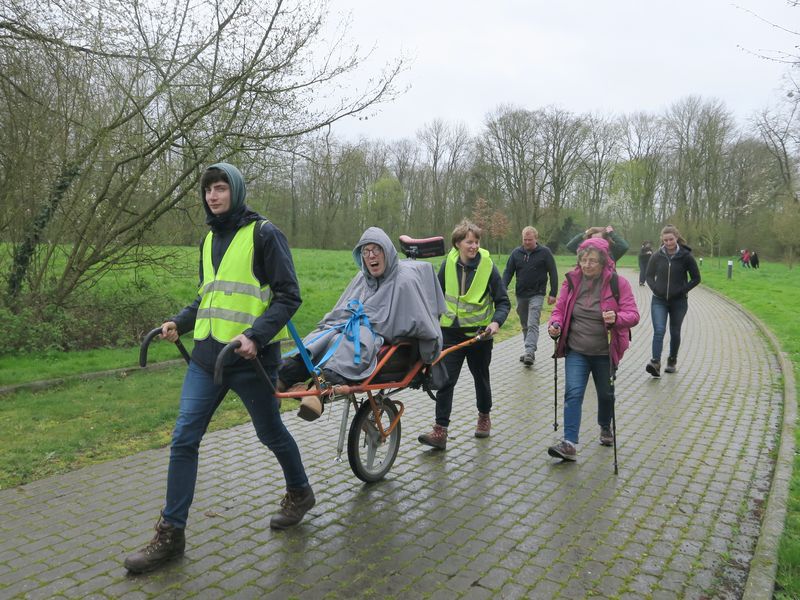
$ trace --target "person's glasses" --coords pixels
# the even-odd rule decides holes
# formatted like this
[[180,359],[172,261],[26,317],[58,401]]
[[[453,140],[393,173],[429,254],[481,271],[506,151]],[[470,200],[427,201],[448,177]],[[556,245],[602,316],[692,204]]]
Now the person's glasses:
[[579,261],[580,265],[587,265],[585,266],[593,265],[597,265],[601,263],[598,259],[588,258],[584,258]]
[[380,256],[383,252],[382,248],[378,246],[371,248],[362,248],[361,253],[362,257],[369,257],[370,255],[375,257]]

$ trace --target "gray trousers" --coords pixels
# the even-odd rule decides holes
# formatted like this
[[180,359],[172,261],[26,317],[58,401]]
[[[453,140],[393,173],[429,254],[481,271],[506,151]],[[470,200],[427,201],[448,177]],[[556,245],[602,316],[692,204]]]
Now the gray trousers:
[[517,305],[516,310],[519,317],[524,338],[524,343],[525,353],[530,354],[534,357],[538,344],[541,312],[544,300],[544,295],[537,295],[530,298],[517,298]]

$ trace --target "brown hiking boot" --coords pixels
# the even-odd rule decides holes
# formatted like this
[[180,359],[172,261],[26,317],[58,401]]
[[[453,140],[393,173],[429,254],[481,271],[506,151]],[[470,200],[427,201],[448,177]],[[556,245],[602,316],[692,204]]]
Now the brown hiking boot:
[[675,373],[677,370],[677,358],[672,357],[668,357],[666,366],[664,370],[665,373]]
[[287,488],[287,492],[281,502],[281,509],[273,515],[270,521],[270,528],[281,530],[298,524],[306,513],[315,505],[316,501],[313,491],[310,485],[303,488]]
[[488,413],[479,413],[479,414],[475,431],[475,437],[480,438],[485,438],[490,436],[491,425],[490,414]]
[[313,421],[320,417],[324,410],[324,405],[319,396],[303,396],[297,414],[301,418],[308,421]]
[[442,450],[446,449],[447,437],[447,428],[437,424],[435,424],[431,432],[426,434],[421,435],[418,437],[418,441],[423,444]]
[[152,571],[168,561],[183,555],[185,547],[185,534],[184,529],[178,528],[164,521],[162,516],[155,526],[156,534],[146,547],[128,556],[124,562],[125,568],[132,573],[137,574]]

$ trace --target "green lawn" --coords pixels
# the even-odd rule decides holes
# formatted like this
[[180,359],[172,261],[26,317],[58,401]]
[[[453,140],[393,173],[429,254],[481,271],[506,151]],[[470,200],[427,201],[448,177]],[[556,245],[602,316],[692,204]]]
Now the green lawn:
[[[736,263],[731,280],[727,278],[727,267],[723,261],[710,260],[702,269],[703,283],[734,300],[763,321],[775,335],[784,351],[792,362],[795,382],[800,382],[800,319],[798,315],[800,308],[800,268],[788,269],[782,264],[762,262],[759,270],[744,269]],[[786,600],[800,598],[800,455],[796,450],[790,489],[786,526],[781,540],[775,598]],[[795,447],[800,449],[800,427],[795,426]]]
[[[102,379],[70,379],[56,387],[38,391],[20,391],[0,396],[0,488],[6,488],[101,461],[168,444],[176,412],[185,365],[181,363],[165,370],[134,372],[126,376],[115,376]],[[71,352],[41,352],[29,354],[12,354],[0,357],[0,385],[11,385],[38,380],[58,378],[105,370],[135,367],[138,363],[139,348],[133,347]],[[293,320],[301,334],[310,331],[337,299],[356,271],[350,252],[307,250],[293,250],[304,303]],[[247,413],[232,394],[212,420],[211,430],[248,422]],[[148,364],[180,357],[174,345],[155,339],[149,348]],[[194,288],[187,284],[195,275],[187,275],[185,281],[170,281],[172,293],[193,299]],[[513,310],[498,338],[502,340],[519,333],[518,318]],[[287,401],[283,409],[291,409],[297,405]],[[191,348],[191,336],[185,336],[184,343]],[[157,324],[146,324],[142,331],[153,329]],[[504,265],[506,257],[498,257],[498,265]],[[197,249],[186,249],[187,255]]]
[[[183,365],[156,372],[147,371],[97,380],[77,380],[40,392],[23,391],[0,396],[0,488],[6,488],[75,468],[167,444],[176,413]],[[760,318],[772,330],[792,362],[796,382],[800,379],[800,268],[789,270],[783,264],[763,262],[760,270],[744,270],[737,264],[729,281],[725,260],[709,259],[702,268],[703,284],[720,291]],[[348,251],[293,250],[304,301],[295,321],[301,333],[308,332],[332,305],[356,270]],[[63,353],[36,353],[0,357],[0,385],[137,365],[138,348]],[[777,599],[800,598],[800,455],[796,455],[786,527],[781,543],[776,590]],[[247,422],[247,413],[233,395],[225,399],[210,428],[219,429]],[[177,305],[191,301],[196,277],[192,272],[184,280],[171,282],[173,293],[188,297],[175,298]],[[179,357],[175,348],[164,342],[155,342],[150,351],[151,362]],[[519,333],[518,319],[514,310],[497,338],[506,339]],[[558,256],[560,276],[574,264],[574,256]],[[635,268],[636,256],[625,256],[619,264]],[[502,271],[506,256],[496,256],[496,263]],[[795,430],[796,444],[800,449],[800,428]],[[143,324],[142,332],[159,324]],[[187,257],[197,252],[186,248]],[[547,304],[542,319],[550,313]]]

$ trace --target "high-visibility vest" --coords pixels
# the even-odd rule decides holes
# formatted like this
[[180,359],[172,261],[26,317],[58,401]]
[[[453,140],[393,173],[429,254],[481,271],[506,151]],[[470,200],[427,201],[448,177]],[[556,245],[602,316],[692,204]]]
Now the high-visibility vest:
[[440,325],[444,327],[451,327],[457,318],[460,327],[484,327],[490,324],[494,313],[493,296],[486,292],[493,266],[489,251],[479,247],[481,259],[469,288],[464,295],[459,295],[460,289],[457,273],[458,250],[454,247],[446,257],[444,294],[446,305],[446,311],[440,318]]
[[[212,262],[212,248],[213,232],[209,232],[204,241],[203,250],[203,271],[204,279],[198,291],[201,301],[197,313],[194,330],[194,340],[203,340],[210,336],[219,342],[227,343],[253,325],[257,318],[263,314],[270,304],[272,295],[269,285],[262,285],[253,273],[254,239],[254,228],[257,224],[253,222],[238,230],[225,253],[216,272]],[[278,341],[289,337],[288,330],[285,326],[271,341]]]

